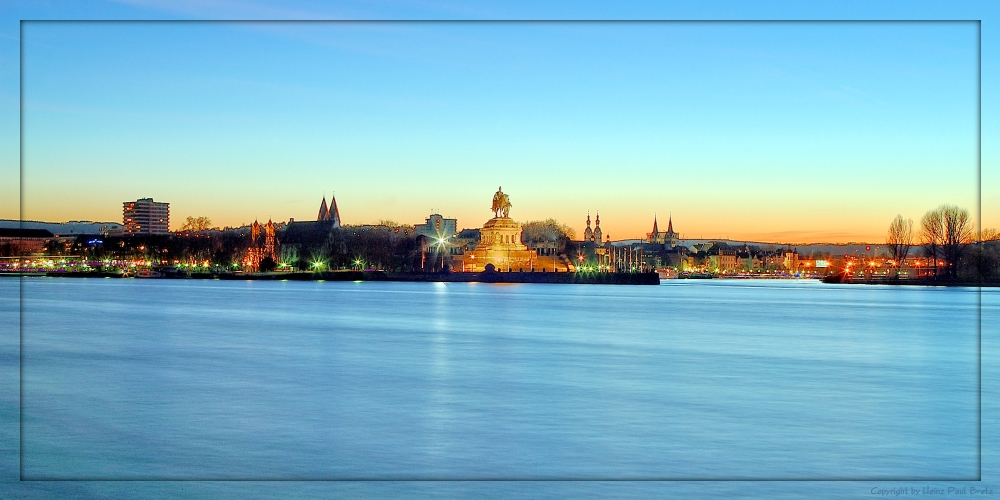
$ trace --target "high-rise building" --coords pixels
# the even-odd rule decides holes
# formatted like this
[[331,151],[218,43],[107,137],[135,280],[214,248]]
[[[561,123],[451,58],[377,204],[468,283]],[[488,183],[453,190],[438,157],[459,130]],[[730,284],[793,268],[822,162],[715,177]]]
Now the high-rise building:
[[426,218],[426,223],[414,226],[415,234],[422,235],[437,240],[447,240],[457,233],[457,219],[444,218],[441,214],[432,214]]
[[156,202],[151,198],[141,198],[135,201],[123,203],[123,232],[127,235],[167,234],[169,230],[169,203],[163,202]]

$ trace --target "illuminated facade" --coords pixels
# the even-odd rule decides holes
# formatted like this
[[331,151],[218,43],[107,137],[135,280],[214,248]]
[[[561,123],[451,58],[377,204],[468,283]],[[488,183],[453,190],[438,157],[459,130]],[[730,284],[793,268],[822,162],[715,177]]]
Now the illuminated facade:
[[[583,238],[578,244],[579,251],[576,264],[584,271],[600,271],[604,272],[613,271],[613,248],[610,242],[610,236],[604,235],[600,226],[600,220],[599,211],[596,215],[594,227],[591,229],[591,219],[588,211]],[[605,237],[608,240],[602,241]]]
[[480,239],[475,249],[457,257],[458,261],[455,266],[455,271],[474,272],[482,272],[489,266],[501,272],[555,271],[558,264],[560,270],[569,270],[569,266],[559,264],[555,257],[540,257],[535,251],[529,250],[522,240],[522,226],[508,216],[511,205],[507,194],[499,189],[494,197],[493,208],[495,217],[486,222],[480,230]]
[[250,243],[242,261],[244,268],[251,271],[256,271],[260,269],[260,264],[265,258],[270,257],[273,263],[277,263],[279,259],[278,248],[278,242],[276,236],[276,226],[270,219],[265,225],[261,225],[255,220],[250,229]]
[[49,230],[39,229],[0,228],[0,248],[8,246],[13,255],[30,255],[36,253],[41,253],[45,250],[45,246],[54,236]]
[[123,202],[123,234],[128,235],[142,235],[169,234],[169,203],[163,202],[156,202],[151,198],[142,198],[132,202]]
[[448,240],[457,233],[457,219],[444,218],[441,214],[431,214],[423,224],[413,226],[416,234],[425,236],[432,239],[439,240]]
[[722,250],[717,254],[708,256],[707,268],[711,272],[731,273],[736,271],[739,267],[740,261],[734,251],[727,251]]

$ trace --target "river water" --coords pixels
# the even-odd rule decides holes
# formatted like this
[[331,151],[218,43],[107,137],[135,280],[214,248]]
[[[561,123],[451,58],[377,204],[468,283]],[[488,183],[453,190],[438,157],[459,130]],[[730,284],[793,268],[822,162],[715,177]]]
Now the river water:
[[[20,474],[26,480],[553,480],[849,480],[873,482],[975,480],[980,475],[979,350],[979,289],[834,285],[810,281],[671,280],[659,286],[499,285],[467,283],[299,282],[36,278],[22,280]],[[18,283],[0,279],[9,292]]]

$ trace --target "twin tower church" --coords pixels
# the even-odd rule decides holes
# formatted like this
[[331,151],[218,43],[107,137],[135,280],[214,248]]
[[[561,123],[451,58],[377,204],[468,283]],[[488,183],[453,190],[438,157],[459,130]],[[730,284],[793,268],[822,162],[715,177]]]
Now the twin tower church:
[[332,221],[334,227],[341,227],[341,222],[338,207],[334,196],[331,197],[331,201],[328,208],[328,206],[324,195],[320,206],[317,221]]
[[583,240],[586,242],[590,242],[601,243],[603,239],[603,235],[600,226],[600,217],[598,212],[596,216],[595,226],[593,230],[591,228],[591,219],[588,211],[586,222],[586,228],[583,234]]
[[[676,247],[679,243],[679,234],[674,231],[672,223],[672,215],[668,220],[668,225],[666,231],[661,232],[658,227],[658,222],[655,215],[651,233],[646,233],[646,243],[654,245],[663,245],[668,248]],[[591,227],[591,220],[589,212],[586,221],[586,228],[583,235],[583,242],[595,243],[602,244],[602,239],[607,238],[603,243],[610,243],[610,236],[603,235],[600,225],[600,217],[598,212],[593,229]]]

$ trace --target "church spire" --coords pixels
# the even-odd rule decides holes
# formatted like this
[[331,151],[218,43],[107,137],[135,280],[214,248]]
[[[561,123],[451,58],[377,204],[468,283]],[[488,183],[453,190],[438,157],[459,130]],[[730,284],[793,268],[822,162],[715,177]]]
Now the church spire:
[[671,214],[668,220],[668,224],[667,233],[673,234],[671,233],[675,232],[673,231],[672,222],[672,214]]
[[317,219],[319,221],[325,220],[329,218],[329,212],[327,207],[327,203],[324,194],[322,201],[319,211]]
[[330,207],[328,213],[328,219],[333,220],[333,227],[341,227],[341,221],[334,193],[331,197]]
[[256,218],[251,227],[251,240],[255,243],[260,234],[262,227]]
[[652,230],[652,236],[655,237],[659,234],[658,231],[658,227],[656,215],[654,213],[654,222]]

